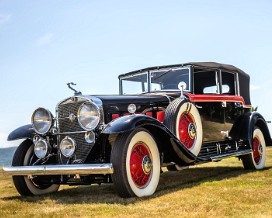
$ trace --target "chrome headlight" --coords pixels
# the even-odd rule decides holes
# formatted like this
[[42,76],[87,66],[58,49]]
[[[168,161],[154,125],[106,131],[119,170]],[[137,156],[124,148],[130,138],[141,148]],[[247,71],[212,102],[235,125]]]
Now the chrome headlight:
[[96,128],[99,123],[100,119],[100,116],[99,109],[96,105],[91,102],[85,102],[79,107],[78,114],[78,122],[82,128],[88,131],[90,131]]
[[67,157],[67,158],[71,157],[74,153],[76,149],[76,143],[73,139],[69,137],[66,137],[61,141],[60,146],[60,150],[63,156]]
[[44,108],[39,108],[35,110],[32,115],[32,119],[31,119],[33,127],[36,133],[40,134],[44,134],[48,132],[51,128],[53,125],[53,117],[50,111]]
[[45,157],[48,153],[50,147],[49,147],[47,142],[45,141],[47,140],[40,140],[36,142],[34,148],[34,152],[36,156],[40,159]]

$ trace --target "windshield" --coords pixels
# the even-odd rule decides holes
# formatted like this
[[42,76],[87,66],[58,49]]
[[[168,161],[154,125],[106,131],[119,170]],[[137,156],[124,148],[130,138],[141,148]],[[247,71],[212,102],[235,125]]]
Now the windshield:
[[179,90],[177,85],[181,82],[186,83],[186,87],[183,91],[190,91],[190,72],[189,68],[177,68],[175,69],[165,69],[148,71],[141,73],[121,78],[121,94],[137,94],[145,92],[150,92],[166,90]]
[[146,71],[145,73],[143,73],[127,77],[121,80],[122,82],[122,89],[123,93],[121,94],[137,94],[145,92],[149,91],[148,90],[148,85],[147,87],[148,81],[148,75]]

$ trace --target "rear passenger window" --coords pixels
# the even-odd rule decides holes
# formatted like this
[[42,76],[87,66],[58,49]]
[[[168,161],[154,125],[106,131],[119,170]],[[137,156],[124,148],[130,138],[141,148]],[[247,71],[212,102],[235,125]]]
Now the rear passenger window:
[[235,95],[235,74],[222,71],[221,73],[222,77],[222,94],[226,94]]
[[218,87],[217,76],[217,72],[215,71],[196,71],[194,74],[194,93],[197,94],[218,94],[219,92]]

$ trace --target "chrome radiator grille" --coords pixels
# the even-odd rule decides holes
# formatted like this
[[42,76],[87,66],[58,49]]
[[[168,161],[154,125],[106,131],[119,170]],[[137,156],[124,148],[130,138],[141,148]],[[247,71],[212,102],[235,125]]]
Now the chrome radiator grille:
[[[75,97],[76,101],[71,101],[73,100],[69,99],[59,104],[57,108],[56,108],[58,116],[57,117],[57,123],[58,131],[60,134],[58,138],[58,144],[61,144],[60,143],[64,137],[68,136],[74,139],[76,143],[77,147],[75,153],[75,154],[72,159],[72,162],[76,160],[81,162],[85,161],[93,146],[92,144],[88,144],[84,139],[84,134],[86,133],[76,133],[74,132],[85,131],[80,126],[76,117],[77,115],[78,109],[82,103],[83,103],[88,100],[81,98],[76,98]],[[64,157],[61,157],[61,162],[66,163],[68,159]],[[74,120],[69,118],[74,116],[75,118]]]
[[76,116],[77,116],[78,109],[83,102],[82,100],[81,102],[69,103],[59,105],[58,110],[58,126],[59,132],[63,133],[64,132],[72,132],[81,131],[83,130],[78,123],[76,119],[72,121],[69,118],[72,114]]

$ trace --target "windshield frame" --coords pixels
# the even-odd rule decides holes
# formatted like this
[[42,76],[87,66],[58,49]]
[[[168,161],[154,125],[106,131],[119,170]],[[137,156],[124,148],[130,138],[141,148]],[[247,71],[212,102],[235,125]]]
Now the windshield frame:
[[147,75],[147,91],[139,93],[133,93],[136,94],[140,94],[154,92],[159,92],[176,91],[180,91],[178,88],[178,87],[174,89],[169,89],[155,90],[151,90],[151,74],[154,72],[164,71],[167,73],[168,70],[170,74],[172,70],[176,70],[187,69],[189,70],[189,75],[188,82],[189,84],[184,91],[187,92],[191,92],[192,88],[192,69],[191,65],[188,66],[184,66],[166,67],[146,69],[125,74],[119,76],[119,94],[122,95],[126,95],[128,94],[124,94],[123,85],[123,81],[129,78],[145,74]]

